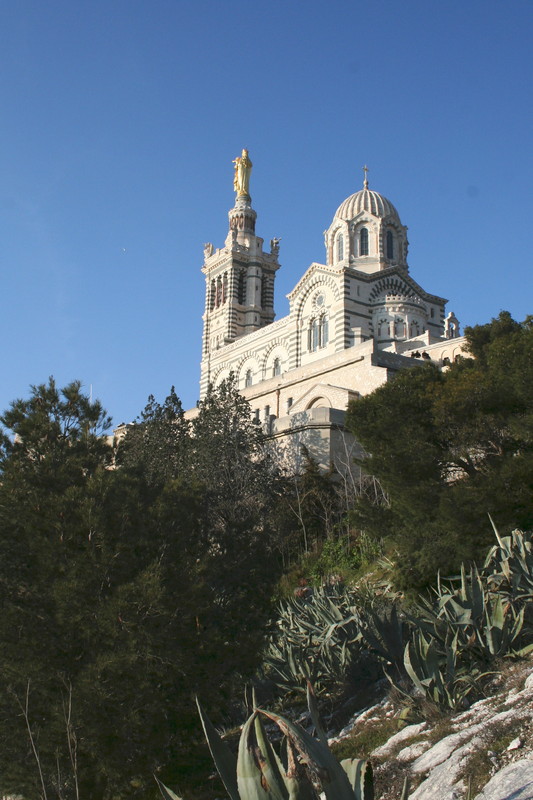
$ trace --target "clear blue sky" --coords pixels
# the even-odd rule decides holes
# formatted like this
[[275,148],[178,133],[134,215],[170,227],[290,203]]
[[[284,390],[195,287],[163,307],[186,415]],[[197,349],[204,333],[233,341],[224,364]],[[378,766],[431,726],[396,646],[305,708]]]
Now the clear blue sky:
[[0,409],[52,374],[62,384],[78,377],[103,403],[117,423],[135,418],[151,392],[162,400],[173,383],[187,408],[197,401],[204,292],[201,268],[204,241],[221,247],[227,231],[227,212],[233,204],[232,159],[248,146],[254,165],[250,187],[261,237],[282,237],[276,303],[278,318],[287,313],[286,296],[312,261],[324,262],[323,232],[341,201],[362,186],[362,165],[369,164],[369,185],[391,199],[409,229],[411,274],[428,291],[442,295],[464,325],[485,322],[506,308],[519,320],[533,312],[532,63],[533,3],[529,0],[319,0],[0,0],[0,261],[2,366]]

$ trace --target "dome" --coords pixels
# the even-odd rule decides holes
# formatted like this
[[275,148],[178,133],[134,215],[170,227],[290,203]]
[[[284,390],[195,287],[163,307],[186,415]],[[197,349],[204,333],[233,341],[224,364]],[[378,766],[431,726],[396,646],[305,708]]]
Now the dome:
[[349,197],[339,206],[334,216],[346,221],[352,220],[362,211],[367,212],[377,217],[384,218],[392,216],[400,223],[399,214],[391,202],[376,191],[368,189],[367,183],[365,180],[365,187]]
[[403,226],[396,209],[388,199],[374,190],[369,189],[366,174],[368,168],[364,166],[365,176],[362,189],[346,199],[338,208],[331,224],[325,233],[326,259],[327,265],[344,269],[351,266],[358,270],[370,273],[386,269],[393,266],[407,270],[407,228]]

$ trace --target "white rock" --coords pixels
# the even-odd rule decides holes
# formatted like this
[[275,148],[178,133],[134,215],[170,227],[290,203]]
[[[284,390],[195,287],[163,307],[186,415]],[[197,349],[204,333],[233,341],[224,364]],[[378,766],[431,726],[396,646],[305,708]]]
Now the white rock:
[[431,770],[430,774],[421,784],[410,797],[409,800],[454,800],[463,796],[467,788],[462,781],[458,781],[458,775],[462,771],[464,759],[471,751],[473,746],[480,742],[473,742],[460,748],[454,752],[444,761]]
[[462,745],[465,740],[470,738],[470,732],[466,731],[461,731],[447,736],[434,745],[414,762],[412,766],[412,771],[416,773],[425,773],[434,769],[444,762],[448,761],[454,752]]
[[336,743],[347,737],[360,722],[369,720],[367,719],[374,713],[384,706],[385,702],[383,700],[380,704],[365,708],[361,711],[356,713],[349,721],[345,727],[335,736],[328,738],[328,743]]
[[417,742],[404,748],[397,754],[396,759],[400,762],[409,762],[419,757],[431,747],[431,743],[427,740]]
[[400,730],[399,732],[390,737],[385,744],[377,748],[372,752],[372,756],[377,757],[381,757],[389,755],[398,745],[407,740],[416,736],[428,727],[426,722],[422,722],[423,723],[409,725]]
[[524,688],[528,690],[533,690],[533,671],[531,671],[527,677],[524,684]]
[[516,737],[516,738],[512,740],[509,744],[506,751],[510,751],[518,749],[522,747],[523,743],[521,737]]
[[489,781],[481,793],[476,796],[475,800],[532,800],[533,796],[533,760],[529,759],[525,759],[508,765],[493,776]]
[[482,719],[489,715],[492,711],[492,707],[494,703],[494,697],[489,697],[478,701],[475,703],[468,709],[455,717],[456,722],[461,723],[473,718],[477,721]]

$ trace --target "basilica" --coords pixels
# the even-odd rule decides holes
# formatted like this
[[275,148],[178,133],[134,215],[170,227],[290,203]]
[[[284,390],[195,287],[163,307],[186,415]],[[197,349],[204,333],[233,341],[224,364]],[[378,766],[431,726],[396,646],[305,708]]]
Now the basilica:
[[427,359],[444,368],[460,354],[464,345],[455,316],[446,312],[446,300],[423,289],[409,274],[407,230],[392,202],[369,186],[365,167],[363,187],[340,203],[325,234],[325,263],[311,263],[289,295],[289,315],[276,321],[274,306],[276,272],[279,268],[279,240],[271,239],[267,250],[263,239],[256,234],[256,217],[249,190],[252,163],[246,149],[235,161],[235,205],[229,212],[229,230],[223,246],[204,245],[205,304],[200,389],[201,399],[209,388],[233,374],[255,417],[296,469],[306,448],[324,469],[333,463],[341,470],[351,459],[355,444],[344,428],[344,414],[348,401],[373,391],[401,370]]

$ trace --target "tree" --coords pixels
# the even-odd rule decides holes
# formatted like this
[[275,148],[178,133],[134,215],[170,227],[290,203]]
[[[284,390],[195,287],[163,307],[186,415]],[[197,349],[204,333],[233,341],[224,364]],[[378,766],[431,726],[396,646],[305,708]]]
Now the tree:
[[[200,497],[201,512],[194,526],[196,557],[194,564],[195,588],[187,593],[195,609],[196,640],[190,645],[195,655],[192,669],[196,689],[204,705],[227,706],[233,691],[240,691],[243,679],[251,676],[259,660],[265,626],[269,616],[271,597],[281,569],[277,555],[277,534],[271,511],[284,488],[261,428],[252,419],[250,406],[238,391],[234,378],[230,378],[216,387],[210,386],[189,428],[185,426],[175,400],[166,400],[163,407],[151,402],[139,425],[129,430],[122,444],[127,457],[120,460],[124,470],[147,478],[146,465],[150,464],[150,474],[166,478],[157,500],[159,520],[168,542],[182,501],[182,493],[189,491]],[[165,473],[165,453],[171,453],[177,442],[181,455],[172,464],[169,473]]]
[[66,509],[82,487],[109,462],[111,451],[102,435],[109,423],[109,419],[98,402],[94,403],[83,393],[79,382],[73,382],[60,391],[51,377],[47,385],[32,386],[29,400],[16,400],[0,418],[4,428],[0,453],[0,599],[3,611],[0,621],[1,661],[5,681],[0,701],[3,740],[0,749],[5,785],[16,791],[32,786],[32,776],[37,775],[36,769],[28,771],[26,724],[17,725],[29,699],[26,717],[29,730],[38,741],[37,727],[45,726],[50,737],[48,747],[51,753],[58,744],[57,713],[63,716],[61,708],[64,691],[70,680],[69,674],[76,661],[78,641],[69,642],[57,620],[57,600],[54,589],[66,566]]
[[29,401],[16,401],[1,418],[7,429],[2,442],[0,494],[0,667],[6,683],[0,690],[0,791],[68,800],[83,796],[98,800],[152,797],[154,771],[167,782],[185,784],[203,756],[195,750],[201,738],[194,700],[196,693],[213,716],[227,715],[233,688],[252,673],[259,658],[263,629],[278,568],[268,512],[278,491],[274,467],[248,409],[231,382],[209,392],[191,432],[173,390],[162,407],[151,399],[138,424],[129,429],[115,468],[109,469],[111,450],[101,433],[109,417],[84,395],[78,382],[59,390],[51,379],[48,386],[32,388]]
[[465,333],[474,359],[461,359],[444,374],[432,365],[414,367],[401,373],[390,383],[350,405],[347,424],[369,454],[361,463],[364,469],[379,479],[390,497],[390,506],[376,507],[363,497],[356,502],[353,517],[357,524],[377,536],[388,535],[397,547],[400,582],[405,586],[422,586],[439,570],[455,570],[461,561],[478,557],[491,536],[487,512],[503,527],[530,527],[533,523],[533,510],[530,503],[533,475],[533,369],[530,355],[533,350],[533,328],[530,317],[520,325],[503,311],[499,318],[486,325],[467,329]]
[[170,392],[162,405],[157,403],[153,395],[149,396],[147,404],[136,422],[128,426],[125,437],[118,443],[116,456],[117,464],[131,469],[136,468],[148,483],[160,485],[186,471],[189,459],[190,427],[185,417],[181,402],[172,386]]
[[[217,387],[210,386],[205,398],[198,403],[198,414],[192,422],[191,439],[190,467],[196,479],[209,487],[211,500],[215,505],[222,521],[256,512],[259,505],[269,493],[269,480],[275,476],[276,468],[270,453],[266,446],[266,439],[261,427],[253,420],[249,404],[238,390],[235,378],[231,376]],[[239,514],[235,514],[235,503],[239,508]]]
[[109,462],[112,453],[103,435],[110,426],[111,420],[98,401],[92,402],[81,390],[81,382],[74,381],[59,391],[52,376],[48,383],[31,387],[31,397],[27,400],[19,399],[13,402],[10,408],[0,416],[0,423],[11,433],[10,437],[5,430],[0,439],[0,473],[4,482],[18,471],[20,479],[32,484],[36,482],[41,487],[48,485],[55,490],[83,481],[85,477],[99,466]]
[[[210,387],[192,424],[189,471],[189,479],[203,487],[208,526],[207,545],[203,561],[203,577],[214,599],[209,612],[209,629],[223,631],[223,645],[219,652],[219,658],[233,660],[235,670],[250,674],[257,662],[274,587],[281,571],[277,553],[278,536],[271,511],[283,491],[283,483],[261,427],[253,421],[250,406],[238,391],[234,377],[230,376],[217,387]],[[232,644],[235,640],[243,642],[236,660],[232,651]]]
[[202,586],[201,561],[207,527],[202,494],[177,482],[168,482],[158,494],[134,471],[107,469],[111,448],[94,432],[107,417],[99,406],[82,395],[78,382],[58,391],[52,380],[47,387],[33,387],[29,401],[16,401],[2,419],[17,435],[14,441],[4,434],[0,491],[0,599],[3,611],[0,620],[0,666],[5,680],[0,695],[0,770],[2,791],[63,798],[87,796],[95,799],[152,796],[152,773],[171,763],[183,766],[192,732],[197,726],[193,697],[199,691],[216,711],[219,706],[216,670],[206,679],[208,657],[214,659],[212,643],[205,647],[197,617],[212,599]]
[[332,538],[336,533],[343,511],[339,487],[337,480],[338,476],[333,467],[324,474],[304,446],[303,451],[304,463],[301,472],[288,478],[281,507],[278,511],[278,524],[283,527],[284,533],[282,545],[284,560],[289,563],[300,561],[311,553],[316,554],[326,539]]

